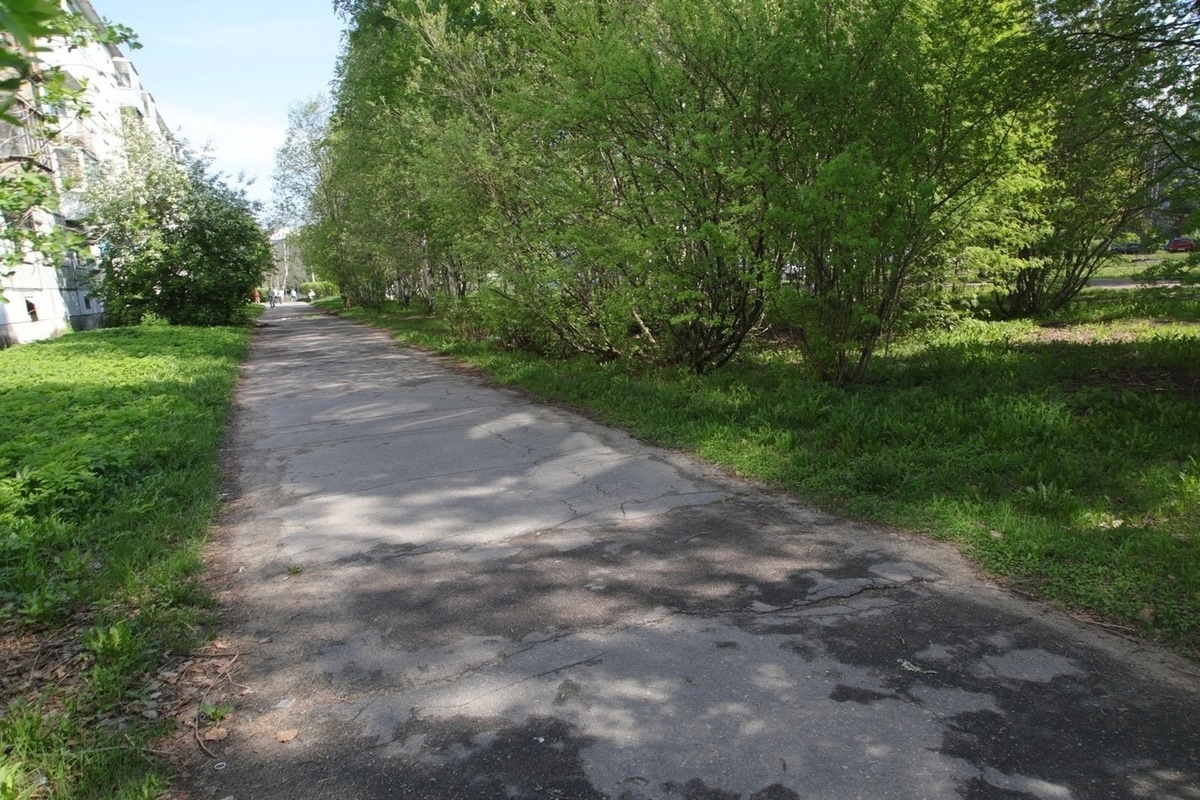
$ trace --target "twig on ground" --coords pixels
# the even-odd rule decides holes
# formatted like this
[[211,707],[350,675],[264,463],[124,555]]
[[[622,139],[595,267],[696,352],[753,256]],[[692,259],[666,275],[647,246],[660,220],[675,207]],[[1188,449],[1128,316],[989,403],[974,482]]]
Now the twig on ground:
[[175,656],[186,658],[211,658],[236,657],[247,653],[243,651],[233,651],[221,653],[174,653]]
[[1072,617],[1077,620],[1089,624],[1107,628],[1137,633],[1137,629],[1132,627],[1090,619],[1083,617]]
[[33,683],[37,665],[40,659],[44,644],[45,643],[39,640],[37,652],[31,662],[28,680],[29,683]]
[[[248,687],[233,681],[230,675],[233,665],[232,660],[227,667],[224,674],[224,678],[233,686],[246,691],[253,691]],[[237,656],[235,656],[233,661],[236,661]]]

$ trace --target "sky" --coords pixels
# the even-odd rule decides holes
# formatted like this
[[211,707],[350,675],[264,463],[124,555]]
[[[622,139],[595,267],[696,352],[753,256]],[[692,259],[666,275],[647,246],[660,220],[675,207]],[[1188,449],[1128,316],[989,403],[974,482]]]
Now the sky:
[[251,199],[269,203],[275,150],[282,144],[286,132],[288,109],[295,103],[329,91],[341,40],[343,22],[334,14],[332,0],[118,0],[90,0],[99,16],[134,29],[143,48],[135,50],[122,46],[169,127],[197,148],[210,147],[215,169],[232,178],[242,172],[254,182],[245,190]]

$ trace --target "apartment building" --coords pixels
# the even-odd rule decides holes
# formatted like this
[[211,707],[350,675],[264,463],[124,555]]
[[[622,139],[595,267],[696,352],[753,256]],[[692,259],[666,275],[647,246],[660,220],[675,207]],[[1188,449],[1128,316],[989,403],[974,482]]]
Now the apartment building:
[[[81,89],[89,113],[74,118],[63,108],[48,108],[34,86],[19,100],[11,113],[26,124],[16,125],[0,122],[0,170],[13,169],[29,164],[53,177],[60,198],[58,214],[39,213],[25,223],[44,231],[79,229],[85,210],[81,198],[89,179],[98,173],[105,161],[121,153],[121,118],[132,117],[141,120],[149,129],[169,140],[173,137],[130,60],[118,46],[94,43],[72,48],[63,40],[44,41],[47,50],[37,54],[42,69],[60,69],[69,88]],[[85,252],[72,253],[61,263],[49,263],[30,255],[0,282],[6,302],[0,304],[0,347],[56,336],[72,329],[78,330],[98,327],[104,310],[87,289],[92,254]],[[65,0],[64,7],[94,23],[102,21],[89,0]],[[36,133],[47,114],[58,114],[57,135],[47,140]]]

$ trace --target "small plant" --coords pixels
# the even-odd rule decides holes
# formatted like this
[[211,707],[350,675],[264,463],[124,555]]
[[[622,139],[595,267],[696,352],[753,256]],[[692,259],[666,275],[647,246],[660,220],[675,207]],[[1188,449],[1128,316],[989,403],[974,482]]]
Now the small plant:
[[289,563],[286,568],[288,575],[296,575],[300,574],[303,570],[302,564],[294,563]]
[[213,727],[218,726],[231,715],[233,708],[232,704],[225,703],[216,705],[206,702],[201,705],[200,710],[201,717],[208,726]]
[[27,781],[18,764],[0,764],[0,800],[17,800],[21,795],[21,786]]

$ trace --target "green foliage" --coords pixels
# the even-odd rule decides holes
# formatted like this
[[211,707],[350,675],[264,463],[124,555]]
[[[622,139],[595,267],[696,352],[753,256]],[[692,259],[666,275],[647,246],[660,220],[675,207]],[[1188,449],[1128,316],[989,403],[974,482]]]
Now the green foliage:
[[0,121],[19,126],[25,121],[11,112],[18,94],[27,87],[33,66],[32,54],[36,40],[51,36],[67,16],[60,5],[52,0],[10,0],[0,6],[0,30],[7,35],[0,49],[0,67],[6,74],[0,83]]
[[[0,351],[0,520],[0,623],[6,631],[75,639],[81,653],[75,674],[64,684],[43,686],[39,702],[10,695],[20,681],[0,692],[0,748],[7,771],[0,771],[0,796],[155,796],[165,788],[164,773],[144,756],[155,735],[154,725],[128,709],[143,691],[142,676],[155,670],[167,651],[191,648],[208,602],[199,587],[199,548],[215,513],[219,479],[216,453],[224,431],[230,397],[249,334],[245,329],[147,326],[89,332]],[[121,729],[99,721],[115,714],[126,721]],[[46,783],[32,795],[39,776]]]
[[0,162],[0,268],[0,278],[10,274],[13,268],[27,261],[61,262],[71,251],[85,246],[81,236],[51,222],[59,206],[58,189],[49,166],[51,146],[58,140],[63,120],[47,109],[64,109],[68,116],[82,116],[88,112],[82,90],[70,88],[61,69],[39,65],[37,56],[43,41],[52,37],[62,39],[73,49],[95,43],[138,45],[130,29],[110,23],[97,26],[78,14],[66,12],[59,3],[48,0],[13,0],[0,5],[0,74],[0,121],[6,125],[5,135],[10,138]]
[[272,261],[267,237],[253,217],[254,208],[241,189],[228,186],[219,175],[211,173],[203,160],[193,158],[180,165],[169,144],[151,135],[136,119],[125,119],[123,129],[127,151],[122,162],[113,165],[87,192],[89,233],[99,245],[101,254],[95,288],[105,305],[107,321],[118,324],[136,324],[150,312],[176,325],[227,325],[244,321],[247,302]]
[[244,346],[244,335],[220,330],[188,335],[171,327],[145,327],[68,337],[59,342],[31,345],[0,352],[5,387],[0,454],[0,517],[6,534],[0,542],[0,582],[6,614],[39,622],[58,621],[78,603],[93,602],[99,576],[122,582],[147,551],[175,537],[173,517],[211,490],[215,476],[209,450],[220,437],[233,367]]
[[317,298],[323,298],[337,295],[339,292],[337,284],[329,281],[305,281],[300,284],[300,293],[306,296],[311,291],[315,294]]
[[1194,115],[1168,115],[1194,94],[1195,51],[1185,33],[1196,11],[1178,2],[1088,4],[1067,0],[889,2],[693,0],[441,3],[345,1],[338,4],[350,27],[331,110],[318,100],[297,107],[278,161],[280,206],[299,210],[305,261],[336,284],[347,304],[380,310],[389,294],[446,307],[461,330],[499,344],[707,371],[723,366],[760,334],[768,307],[773,327],[795,336],[804,357],[797,367],[839,386],[865,381],[876,350],[919,319],[942,326],[957,315],[947,286],[969,282],[977,295],[993,289],[992,308],[1008,316],[1041,315],[1064,308],[1104,263],[1111,238],[1150,208],[1152,192],[1186,199],[1189,144],[1197,141]]
[[996,307],[1007,317],[1034,317],[1063,309],[1109,259],[1109,245],[1147,209],[1161,202],[1165,186],[1175,181],[1183,164],[1160,145],[1161,135],[1143,115],[1143,97],[1148,73],[1152,73],[1159,57],[1149,54],[1130,60],[1103,51],[1084,54],[1068,49],[1053,73],[1053,81],[1065,81],[1072,91],[1055,91],[1040,119],[1033,115],[1020,146],[1018,166],[1014,173],[1024,179],[1014,186],[1012,181],[999,185],[1005,199],[989,204],[988,211],[1007,223],[1007,230],[984,219],[974,230],[976,241],[993,250],[993,263],[985,266],[980,276],[996,285]]
[[1149,263],[1142,272],[1141,279],[1147,281],[1174,281],[1184,285],[1193,286],[1200,284],[1200,252],[1190,253],[1164,253],[1160,258]]
[[223,720],[227,718],[232,711],[232,706],[228,704],[215,705],[210,703],[203,703],[200,710],[206,722],[210,725],[219,725]]

